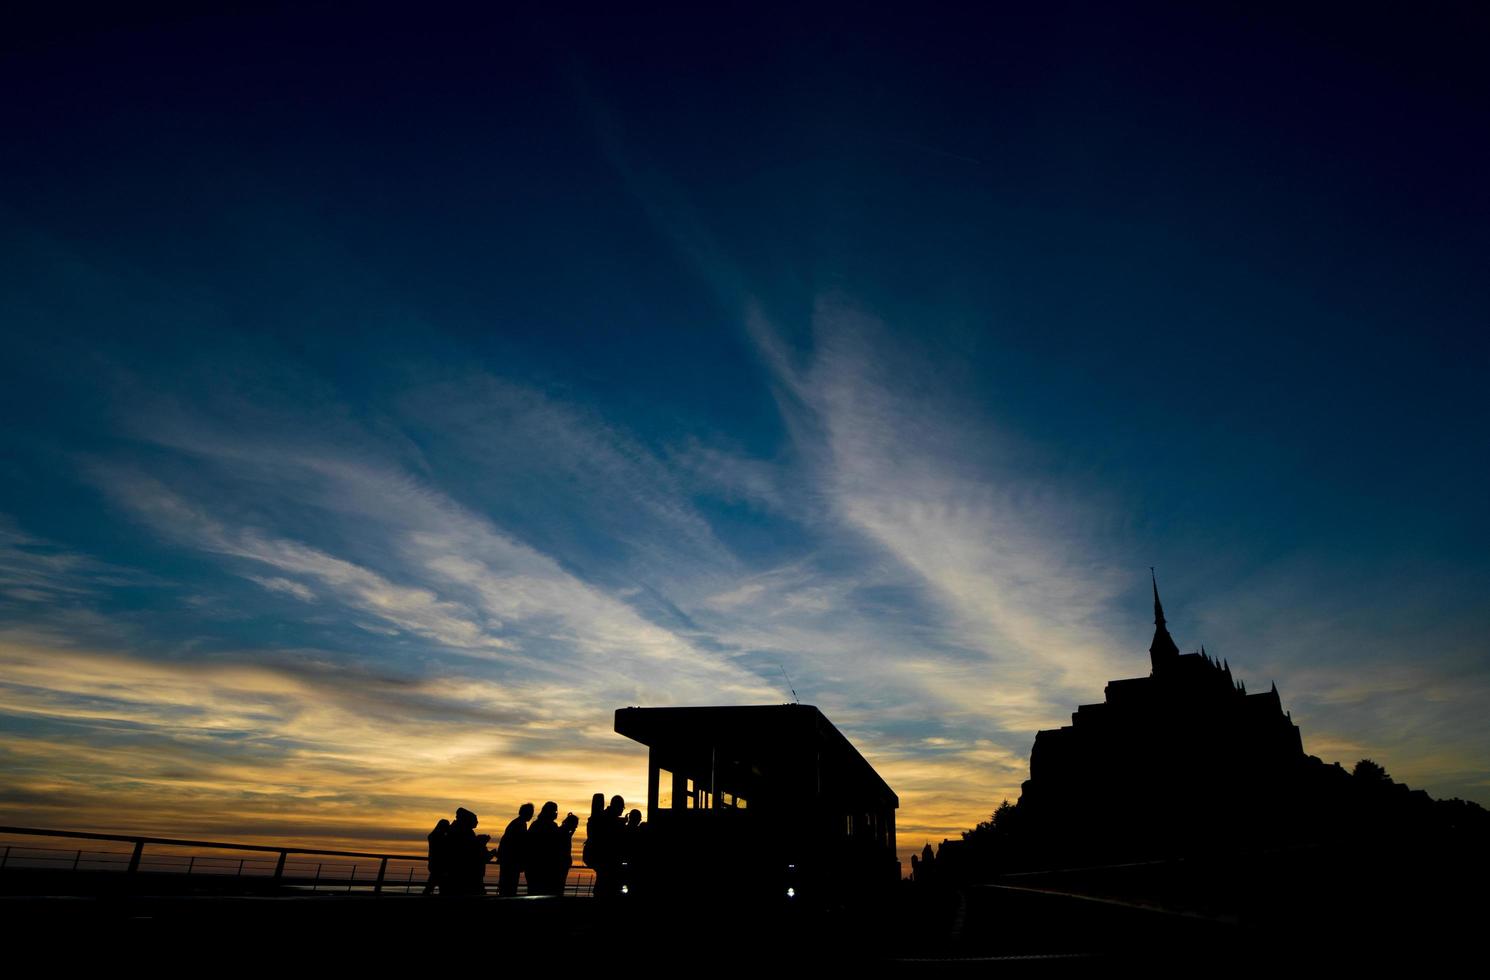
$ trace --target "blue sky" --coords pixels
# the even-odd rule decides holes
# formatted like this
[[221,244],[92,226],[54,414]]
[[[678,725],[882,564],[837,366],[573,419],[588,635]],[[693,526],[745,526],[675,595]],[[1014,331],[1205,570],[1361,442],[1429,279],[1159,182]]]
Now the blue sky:
[[10,146],[0,163],[0,320],[5,334],[0,542],[0,815],[10,822],[398,842],[458,803],[500,813],[532,798],[579,810],[595,789],[640,796],[645,752],[609,731],[621,705],[780,702],[791,683],[844,729],[902,796],[902,845],[952,834],[1018,793],[1034,734],[1148,665],[1148,566],[1156,565],[1177,642],[1225,658],[1254,691],[1275,680],[1311,751],[1330,761],[1372,757],[1412,785],[1490,803],[1485,406],[1487,209],[1484,72],[1450,13],[1419,23],[1071,6],[1027,16],[995,11],[877,22],[839,14],[505,16],[439,7],[420,18],[319,8],[27,24],[2,54]]

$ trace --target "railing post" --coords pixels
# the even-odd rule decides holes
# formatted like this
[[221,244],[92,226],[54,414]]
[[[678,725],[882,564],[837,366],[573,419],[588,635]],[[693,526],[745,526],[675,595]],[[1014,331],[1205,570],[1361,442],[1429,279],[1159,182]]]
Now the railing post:
[[188,867],[186,871],[186,875],[189,876],[193,872],[195,856],[194,855],[190,857]]
[[76,853],[74,862],[71,869],[72,871],[76,871],[78,868],[82,852],[80,848]]
[[374,886],[374,894],[381,894],[385,880],[388,861],[386,857],[381,859],[376,880]]
[[316,874],[313,883],[313,891],[317,890],[323,864],[318,861]]
[[236,876],[241,877],[245,859],[240,859],[239,865],[238,867]]
[[0,857],[0,870],[3,870],[8,862],[8,858],[11,850],[11,845],[6,845],[3,857]]
[[353,863],[347,890],[350,893],[354,884],[357,870],[357,865]]
[[280,882],[283,876],[284,868],[286,860],[287,852],[282,849],[279,854],[272,880],[276,883]]
[[405,894],[407,895],[411,891],[412,883],[412,878],[414,871],[413,865],[409,868],[408,878],[406,884]]
[[133,875],[138,871],[141,860],[144,844],[144,840],[137,840],[135,844],[129,863],[126,874]]

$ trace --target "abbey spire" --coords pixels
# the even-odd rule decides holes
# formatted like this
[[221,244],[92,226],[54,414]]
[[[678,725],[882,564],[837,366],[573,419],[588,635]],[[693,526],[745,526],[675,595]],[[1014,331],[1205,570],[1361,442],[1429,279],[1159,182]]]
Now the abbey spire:
[[1151,566],[1151,578],[1153,585],[1153,593],[1155,621],[1155,632],[1150,648],[1152,671],[1157,674],[1179,657],[1179,650],[1167,629],[1154,571]]

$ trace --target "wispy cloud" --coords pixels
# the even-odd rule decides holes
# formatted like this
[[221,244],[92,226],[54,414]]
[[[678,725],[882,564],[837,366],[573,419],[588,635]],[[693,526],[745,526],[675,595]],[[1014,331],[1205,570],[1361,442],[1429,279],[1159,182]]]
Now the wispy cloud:
[[316,601],[315,593],[302,583],[279,577],[269,577],[248,575],[247,578],[269,591],[289,595],[306,602],[312,602]]
[[[873,318],[838,299],[824,299],[815,315],[814,358],[802,369],[792,369],[785,354],[771,354],[800,405],[813,414],[815,424],[798,426],[799,431],[822,432],[811,457],[836,519],[882,548],[943,612],[939,619],[949,640],[984,657],[988,680],[975,688],[1023,691],[1022,700],[1043,699],[1058,717],[1074,692],[1091,690],[1092,678],[1112,676],[1130,659],[1110,634],[1114,598],[1129,578],[1104,557],[1103,516],[1097,502],[1038,474],[1017,442],[938,385],[935,369]],[[755,331],[771,349],[780,345],[758,321]],[[959,678],[948,689],[964,689]]]
[[700,696],[725,701],[762,692],[759,682],[717,652],[697,649],[674,633],[647,620],[622,599],[585,582],[405,472],[339,459],[326,453],[277,457],[267,449],[254,462],[297,473],[289,486],[308,486],[315,508],[342,521],[352,520],[362,549],[377,553],[392,571],[386,574],[306,544],[252,528],[232,528],[150,476],[103,466],[97,478],[129,510],[182,543],[309,580],[327,595],[392,629],[423,638],[444,651],[491,658],[513,668],[542,674],[575,673],[605,680],[607,693],[657,701]]
[[[634,745],[587,728],[588,708],[568,690],[451,677],[411,678],[350,671],[316,660],[313,653],[253,663],[163,661],[89,650],[46,648],[0,640],[0,718],[0,751],[7,759],[6,799],[0,798],[0,810],[23,813],[56,826],[168,826],[178,832],[276,833],[358,836],[362,824],[407,832],[458,802],[500,813],[539,792],[578,807],[596,780],[632,791],[642,777]],[[383,843],[407,849],[409,840],[388,835]]]
[[[436,642],[446,649],[488,654],[510,646],[487,628],[460,604],[443,599],[428,588],[396,584],[378,573],[299,542],[269,535],[252,528],[230,529],[199,506],[164,486],[160,481],[132,470],[104,466],[99,469],[99,480],[115,498],[162,533],[180,543],[249,562],[251,567],[264,565],[313,580],[348,605],[391,626]],[[262,577],[248,572],[245,577],[262,584]],[[293,590],[300,582],[279,578]]]
[[123,586],[143,586],[153,583],[153,578],[145,573],[112,565],[58,543],[25,533],[4,515],[0,515],[0,601],[34,604],[67,603]]
[[[1111,521],[1101,499],[1041,475],[1040,459],[948,377],[948,365],[914,343],[920,324],[885,324],[834,284],[821,288],[808,330],[790,331],[808,342],[794,345],[688,199],[627,140],[618,120],[587,94],[602,150],[659,230],[736,315],[769,372],[803,487],[801,494],[812,529],[831,541],[848,532],[875,544],[903,573],[902,588],[918,588],[939,610],[936,649],[920,651],[914,662],[941,661],[943,652],[974,651],[986,658],[988,677],[968,690],[965,676],[944,683],[938,699],[955,698],[962,706],[1043,703],[1042,721],[1057,722],[1077,691],[1089,698],[1098,678],[1123,672],[1126,655],[1112,637],[1113,600],[1137,570],[1119,568],[1111,559]],[[733,479],[733,493],[773,504],[775,482],[755,463],[715,465],[714,472]]]

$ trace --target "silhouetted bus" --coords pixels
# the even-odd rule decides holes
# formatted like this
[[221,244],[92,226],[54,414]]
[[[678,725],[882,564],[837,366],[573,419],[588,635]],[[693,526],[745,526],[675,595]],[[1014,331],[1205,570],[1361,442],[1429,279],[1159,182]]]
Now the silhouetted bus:
[[647,825],[627,876],[627,892],[722,894],[748,899],[821,904],[869,894],[900,879],[895,849],[895,815],[899,798],[861,755],[815,706],[789,704],[766,706],[617,709],[614,730],[649,747]]

